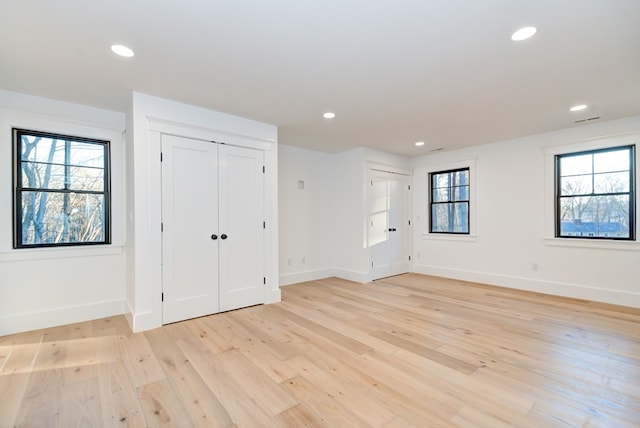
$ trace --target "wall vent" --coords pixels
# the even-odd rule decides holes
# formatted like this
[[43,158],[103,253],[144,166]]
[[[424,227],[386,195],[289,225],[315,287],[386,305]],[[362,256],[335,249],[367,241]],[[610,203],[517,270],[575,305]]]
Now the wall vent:
[[600,116],[594,116],[589,118],[576,120],[575,119],[574,123],[582,123],[595,120],[600,119]]

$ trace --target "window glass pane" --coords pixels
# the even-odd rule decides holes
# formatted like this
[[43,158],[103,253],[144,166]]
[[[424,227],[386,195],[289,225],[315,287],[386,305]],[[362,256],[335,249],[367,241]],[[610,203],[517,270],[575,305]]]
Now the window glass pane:
[[449,180],[450,174],[448,173],[443,173],[439,174],[434,174],[432,177],[432,184],[433,188],[448,188],[449,186]]
[[64,140],[54,139],[46,137],[23,135],[21,139],[21,160],[26,161],[64,164]]
[[69,193],[24,191],[22,195],[22,245],[53,244],[87,242],[103,242],[105,238],[105,199],[103,195]]
[[469,191],[469,187],[467,186],[460,186],[452,189],[453,191],[453,196],[452,200],[457,201],[465,201],[469,199],[468,195]]
[[49,164],[22,162],[22,186],[27,188],[42,189],[50,189],[61,190],[65,189],[65,170],[64,165]]
[[433,190],[433,202],[446,202],[450,200],[449,192],[449,188],[437,188]]
[[577,197],[560,198],[560,235],[570,237],[607,237],[628,238],[630,233],[629,224],[629,195],[605,195],[601,196]]
[[104,168],[105,146],[100,144],[71,141],[70,144],[70,158],[69,163],[70,165],[92,167]]
[[437,232],[460,233],[469,233],[468,216],[468,203],[464,202],[460,203],[432,204],[431,223],[431,232]]
[[592,154],[584,154],[586,155],[568,156],[562,157],[560,160],[560,171],[562,176],[574,175],[583,174],[592,174]]
[[453,175],[452,179],[454,180],[453,185],[468,185],[469,183],[469,171],[467,170],[460,170],[462,171],[457,171],[451,174]]
[[628,192],[630,188],[629,185],[629,172],[620,172],[616,173],[596,174],[594,176],[594,193],[605,193]]
[[628,171],[630,166],[630,160],[629,149],[602,152],[594,154],[594,172],[597,173],[601,172],[624,171]]
[[593,190],[592,187],[592,175],[578,175],[576,176],[562,177],[561,182],[560,195],[578,195],[591,194]]
[[97,191],[104,191],[104,173],[103,169],[93,168],[71,167],[69,169],[69,177],[70,181],[69,185],[69,189],[74,190]]

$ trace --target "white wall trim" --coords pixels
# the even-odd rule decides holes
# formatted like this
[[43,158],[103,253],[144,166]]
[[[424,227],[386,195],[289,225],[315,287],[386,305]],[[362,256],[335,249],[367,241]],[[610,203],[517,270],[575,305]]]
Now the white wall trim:
[[280,275],[280,286],[285,286],[298,283],[318,280],[330,277],[335,276],[335,270],[330,268],[325,268],[323,269],[317,269],[299,272],[289,273]]
[[121,255],[125,251],[123,246],[117,246],[108,245],[91,245],[72,247],[40,248],[35,248],[24,251],[18,250],[10,252],[4,252],[0,251],[0,263],[19,261],[27,261],[53,259],[89,257],[93,257],[109,255]]
[[360,283],[365,283],[370,282],[370,273],[367,271],[360,272],[356,271],[339,268],[333,268],[333,275],[329,275],[329,277],[335,276],[336,277]]
[[49,310],[36,312],[24,313],[2,317],[0,317],[0,336],[5,335],[75,323],[93,320],[111,316],[120,315],[124,314],[126,305],[124,299],[119,299],[115,300],[105,301],[82,305],[56,308]]
[[485,284],[559,296],[640,308],[640,293],[598,288],[585,285],[566,283],[521,277],[458,269],[427,265],[414,264],[413,272],[417,273]]

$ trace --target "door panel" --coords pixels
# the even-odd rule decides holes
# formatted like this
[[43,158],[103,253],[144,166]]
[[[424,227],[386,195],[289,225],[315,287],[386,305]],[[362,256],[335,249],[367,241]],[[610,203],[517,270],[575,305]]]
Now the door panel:
[[409,255],[410,251],[409,244],[410,235],[407,212],[408,177],[396,174],[372,171],[370,175],[368,232],[368,241],[371,266],[371,274],[373,279],[381,278],[408,272],[410,268]]
[[389,180],[383,177],[372,176],[370,180],[369,200],[368,241],[372,274],[374,278],[381,278],[391,275],[391,254],[392,248],[389,229],[390,228],[391,190]]
[[264,216],[264,175],[263,171],[264,155],[262,151],[222,145],[219,152],[220,201],[219,205],[220,233],[227,235],[226,239],[220,241],[220,310],[224,311],[265,302],[264,283],[264,230],[263,226]]
[[214,233],[219,235],[217,202],[218,198],[217,144],[173,136],[162,135],[162,206],[163,228],[162,244],[163,264],[163,324],[219,312],[218,283],[218,241],[210,239]]

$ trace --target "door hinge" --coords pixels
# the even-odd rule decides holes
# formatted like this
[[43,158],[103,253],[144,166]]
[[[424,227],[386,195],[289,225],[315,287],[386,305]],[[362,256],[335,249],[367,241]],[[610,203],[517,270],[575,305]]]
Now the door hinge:
[[161,296],[161,301],[164,302],[164,294],[162,291]]
[[262,169],[263,173],[266,173],[266,167],[263,165]]
[[267,285],[266,284],[266,277],[263,277],[263,284]]
[[411,226],[411,220],[408,220],[408,225]]
[[371,265],[372,269],[374,267],[374,263],[372,260]]
[[263,229],[266,229],[266,223],[267,222],[263,221]]
[[161,223],[161,232],[163,232],[164,226],[163,228],[163,223]]
[[408,257],[409,261],[411,261],[411,256]]
[[408,190],[411,190],[411,185],[408,185]]
[[160,156],[160,160],[162,163],[163,159],[163,154],[161,151]]

